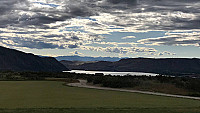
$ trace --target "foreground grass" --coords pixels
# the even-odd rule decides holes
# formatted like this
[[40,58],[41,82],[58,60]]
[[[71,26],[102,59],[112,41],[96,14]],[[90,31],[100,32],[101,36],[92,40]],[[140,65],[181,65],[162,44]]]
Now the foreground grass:
[[48,81],[0,81],[0,113],[84,113],[82,112],[89,113],[133,113],[131,112],[138,113],[196,113],[200,113],[200,101],[196,100],[177,98],[158,96],[141,94],[124,92],[99,90],[71,87],[69,87],[62,85],[62,82]]
[[54,108],[38,109],[34,109],[28,108],[30,109],[0,109],[0,113],[198,113],[200,112],[199,108],[192,108],[182,109],[178,108],[174,109],[160,108],[128,108],[124,109],[120,108],[111,109],[105,108],[92,108],[88,109],[88,108],[83,109],[79,108],[59,108],[61,109],[56,108],[52,109]]

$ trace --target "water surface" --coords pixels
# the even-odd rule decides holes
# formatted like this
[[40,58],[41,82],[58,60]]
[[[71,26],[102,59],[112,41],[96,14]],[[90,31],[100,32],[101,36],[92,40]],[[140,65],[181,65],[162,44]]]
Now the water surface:
[[120,75],[121,76],[130,75],[135,76],[133,75],[140,76],[155,76],[159,74],[151,73],[137,72],[116,72],[102,71],[92,71],[78,70],[72,70],[70,71],[65,71],[63,72],[77,73],[93,74],[98,73],[103,73],[105,75]]

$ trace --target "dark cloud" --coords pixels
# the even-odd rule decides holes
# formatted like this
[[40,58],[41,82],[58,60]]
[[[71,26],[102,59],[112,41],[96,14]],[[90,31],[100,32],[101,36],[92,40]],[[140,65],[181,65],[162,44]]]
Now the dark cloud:
[[78,45],[74,44],[76,45],[71,44],[67,46],[69,47],[68,48],[74,49],[72,48],[78,48]]
[[71,17],[75,17],[80,16],[82,17],[89,16],[93,15],[93,12],[89,10],[90,9],[85,6],[81,6],[83,5],[77,6],[76,5],[74,6],[67,7],[70,9],[65,11],[70,14],[67,14]]
[[179,37],[162,37],[162,38],[148,39],[147,39],[143,42],[148,43],[157,43],[157,42],[162,45],[175,45],[176,43],[176,39],[181,38]]
[[[33,3],[27,0],[0,0],[0,28],[8,29],[23,28],[25,31],[12,31],[15,35],[11,38],[7,37],[15,43],[15,46],[41,49],[44,48],[60,48],[58,49],[66,48],[65,45],[69,48],[77,48],[85,42],[89,41],[99,41],[100,37],[91,37],[91,39],[86,39],[93,35],[97,35],[94,33],[89,33],[93,31],[92,30],[97,32],[102,30],[102,34],[104,33],[103,30],[111,32],[115,30],[109,28],[113,26],[117,28],[122,28],[121,31],[127,28],[133,31],[128,32],[134,32],[134,30],[178,30],[187,30],[200,29],[200,1],[198,0],[55,0],[56,7],[51,7],[52,4],[48,5],[51,1],[46,0],[45,6],[35,7],[34,4],[39,5],[43,4]],[[88,32],[87,30],[88,35],[83,36],[79,37],[81,35],[69,35],[57,33],[53,33],[51,34],[49,29],[55,29],[55,32],[61,25],[64,29],[66,25],[70,25],[70,19],[79,17],[102,16],[104,16],[97,19],[89,20],[92,22],[85,22],[88,28],[97,27]],[[186,44],[198,44],[200,43],[198,39],[192,40],[188,39],[184,40],[177,40],[183,38],[179,36],[169,36],[155,39],[151,39],[145,40],[150,43],[154,43],[159,42],[159,44],[167,45]],[[120,48],[111,48],[106,50],[117,53],[126,53],[127,51]],[[134,52],[146,52],[144,51],[154,52],[154,50],[149,50],[135,49]],[[51,27],[47,24],[55,23],[62,22],[64,24]],[[33,37],[25,38],[18,38],[17,35],[25,35],[28,34]],[[29,31],[29,29],[41,29],[45,31]],[[33,35],[42,33],[36,39]],[[56,44],[59,40],[62,46]],[[82,28],[80,32],[84,31],[84,26],[82,31]],[[45,33],[49,31],[49,34]]]
[[63,35],[49,34],[51,35],[43,35],[43,37],[49,38],[62,37],[66,37]]
[[[60,49],[64,49],[64,47],[62,46],[54,45],[56,44],[42,42],[40,41],[41,42],[27,41],[23,41],[17,44],[20,44],[16,46],[21,47],[25,47],[33,49],[56,49],[56,48]],[[16,41],[15,43],[17,43]]]
[[[33,3],[31,3],[26,0],[1,0],[0,3],[0,23],[1,23],[0,27],[3,28],[8,26],[27,27],[31,25],[34,25],[35,27],[39,27],[43,28],[48,27],[43,24],[48,24],[57,22],[58,21],[64,21],[67,19],[73,18],[79,16],[88,16],[93,15],[93,12],[87,8],[84,3],[79,4],[75,3],[72,5],[68,3],[67,4],[62,10],[55,9],[51,8],[49,10],[47,9],[45,10],[44,8],[36,9],[29,10],[29,9]],[[22,14],[18,14],[22,11],[25,11],[25,14],[21,15]],[[23,3],[24,7],[20,7]],[[28,13],[31,13],[31,15],[29,14]]]
[[139,42],[146,44],[161,45],[169,45],[167,46],[176,45],[184,45],[182,46],[190,45],[199,46],[200,44],[200,39],[199,35],[200,37],[199,33],[193,32],[191,33],[180,33],[170,34],[167,36],[156,38],[143,39],[138,41]]
[[[118,16],[117,17],[114,22],[109,24],[117,25],[122,27],[133,26],[137,25],[139,22],[131,20],[129,19],[133,17],[124,16],[119,13],[113,12],[116,10],[121,10],[125,12],[122,12],[126,14],[135,13],[145,13],[152,12],[161,14],[159,17],[162,19],[157,21],[161,24],[148,22],[143,24],[146,25],[145,29],[160,30],[186,29],[200,29],[199,25],[200,7],[198,7],[199,0],[189,0],[191,1],[185,0],[76,0],[78,1],[72,0],[66,0],[62,1],[64,6],[60,7],[63,9],[56,9],[55,7],[47,9],[43,8],[38,8],[29,10],[29,8],[33,4],[25,0],[0,0],[0,15],[4,15],[4,17],[0,16],[0,23],[1,23],[0,27],[3,28],[8,26],[27,27],[34,26],[37,28],[48,29],[50,28],[44,24],[54,23],[60,21],[64,21],[71,18],[76,18],[77,16],[84,17],[88,17],[93,15],[97,15],[100,13],[109,13],[112,15]],[[168,14],[169,18],[166,19],[162,16],[166,13],[172,13],[176,11],[192,14],[196,15],[197,17],[193,19],[177,17],[171,17]],[[32,13],[31,15],[27,14],[19,15],[20,10],[21,11]],[[145,17],[135,17],[136,19],[141,18],[149,18],[144,16]],[[165,21],[171,22],[171,25],[165,23]],[[123,23],[120,21],[127,21],[127,23]],[[23,3],[25,7],[20,7]],[[145,28],[137,28],[139,29],[143,29]],[[151,18],[156,18],[155,16]],[[140,9],[143,8],[143,10]]]
[[[20,31],[16,32],[12,32],[12,33],[21,34],[37,34],[43,32],[41,31],[25,31],[27,32],[24,31],[20,32]],[[1,32],[0,31],[0,33],[1,33]]]
[[25,3],[27,6],[28,4],[29,3],[25,0],[1,0],[0,3],[0,15],[3,15],[11,12],[13,10],[11,9],[16,9],[17,5],[16,7],[16,4],[20,5],[18,4]]
[[[29,2],[26,0],[0,0],[0,21],[1,25],[0,23],[0,28],[3,28],[8,26],[11,25],[19,23],[18,20],[18,18],[19,14],[18,16],[19,11],[27,10],[29,6]],[[21,7],[21,5],[25,5],[27,7]]]
[[171,26],[171,28],[176,29],[174,28],[179,29],[185,30],[186,28],[186,30],[195,29],[200,29],[200,16],[195,19],[194,20],[182,19],[178,18],[174,19],[173,18],[174,26]]
[[131,5],[135,4],[133,5],[137,4],[137,0],[106,0],[109,2],[115,4],[121,4],[122,3]]
[[[25,47],[33,49],[53,49],[57,48],[60,49],[64,49],[64,47],[62,46],[57,45],[50,43],[44,42],[40,40],[34,39],[36,40],[34,40],[27,38],[13,37],[15,38],[11,37],[9,38],[3,40],[8,40],[7,41],[11,40],[14,42],[12,43],[8,43],[2,42],[5,44],[12,47],[12,46],[17,47]],[[1,43],[3,39],[1,38],[0,39]]]
[[75,40],[79,40],[80,39],[76,36],[72,36],[71,39],[75,41]]

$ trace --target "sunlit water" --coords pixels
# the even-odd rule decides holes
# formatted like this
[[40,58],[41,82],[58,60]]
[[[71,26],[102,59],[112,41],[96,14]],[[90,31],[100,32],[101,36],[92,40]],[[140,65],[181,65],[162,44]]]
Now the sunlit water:
[[103,73],[105,75],[120,75],[121,76],[130,75],[135,76],[133,75],[138,76],[156,76],[159,74],[151,73],[135,72],[115,72],[101,71],[92,71],[78,70],[72,70],[70,71],[63,71],[63,72],[78,73],[92,74],[99,73]]

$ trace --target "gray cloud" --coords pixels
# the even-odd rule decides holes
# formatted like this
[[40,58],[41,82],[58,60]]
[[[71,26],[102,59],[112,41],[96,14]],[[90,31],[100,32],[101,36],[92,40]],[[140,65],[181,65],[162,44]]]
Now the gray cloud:
[[[0,21],[2,23],[0,27],[5,27],[8,25],[14,26],[25,27],[32,25],[36,27],[46,28],[47,26],[43,24],[54,23],[60,21],[64,21],[68,19],[77,17],[78,16],[83,17],[87,17],[97,15],[101,13],[109,13],[112,15],[117,16],[113,22],[107,24],[115,25],[123,27],[135,26],[139,24],[144,24],[145,28],[141,27],[138,29],[164,30],[183,29],[199,29],[199,25],[200,7],[198,7],[200,2],[197,0],[165,0],[106,0],[75,0],[77,1],[71,0],[65,0],[61,1],[60,8],[55,7],[45,8],[32,8],[34,3],[26,0],[1,0],[0,5],[1,15],[4,14],[4,18],[1,18]],[[186,18],[183,16],[187,14],[192,14],[197,17],[192,19],[190,18]],[[143,13],[142,15],[134,16],[124,16],[123,14],[134,14],[135,13]],[[155,12],[154,16],[148,16],[148,12]],[[124,13],[117,13],[113,11],[120,10]],[[20,11],[25,11],[25,14],[19,15]],[[178,13],[174,15],[181,15],[179,16],[173,16],[175,11]],[[153,23],[150,19],[155,19]],[[124,23],[120,21],[128,21]],[[25,7],[21,7],[22,4]],[[27,13],[32,13],[31,15]]]
[[78,45],[74,44],[76,45],[69,44],[71,45],[68,45],[68,48],[74,49],[72,48],[78,48]]
[[136,5],[137,4],[137,0],[106,0],[109,2],[115,4],[122,4],[122,3],[130,5]]
[[173,45],[177,45],[188,46],[188,45],[199,46],[200,44],[200,32],[190,32],[188,33],[181,32],[177,33],[166,33],[166,36],[162,37],[154,38],[144,39],[137,41],[143,44],[158,45],[169,45],[169,46]]
[[[1,0],[0,3],[0,23],[1,23],[0,27],[7,27],[7,26],[12,24],[16,24],[18,23],[17,19],[18,21],[18,12],[20,11],[27,10],[27,9],[29,6],[29,2],[26,0]],[[27,7],[25,8],[26,7],[21,7],[21,5],[25,5]]]
[[[35,3],[30,0],[0,0],[0,28],[4,29],[0,36],[9,39],[9,43],[3,43],[12,46],[32,48],[42,49],[45,48],[57,48],[61,49],[66,48],[77,48],[86,43],[91,43],[101,41],[102,37],[99,36],[102,34],[107,34],[110,32],[128,32],[152,30],[187,30],[200,29],[200,1],[198,0],[124,0],[42,0],[46,3],[56,4],[56,7]],[[161,45],[198,45],[200,42],[198,38],[193,39],[189,36],[177,35],[178,34],[151,39],[140,40],[139,43]],[[108,48],[103,50],[109,52],[122,53],[126,54],[128,51],[141,52],[153,52],[156,50],[132,48],[132,50],[125,48]],[[65,31],[66,26],[82,26],[82,28],[74,34]],[[26,38],[17,38],[21,36]],[[10,42],[16,43],[11,45]],[[8,34],[4,33],[8,31]]]
[[[63,46],[59,46],[51,43],[44,42],[40,40],[32,40],[27,38],[23,38],[15,37],[16,38],[9,37],[11,38],[4,39],[4,42],[2,38],[0,38],[1,42],[3,42],[3,44],[5,44],[9,46],[20,47],[24,47],[34,49],[53,49],[57,48],[60,49],[64,49],[64,48]],[[12,43],[7,43],[10,41],[12,41]]]
[[[80,4],[78,0],[75,4],[75,2],[71,0],[69,1],[65,1],[65,4],[67,4],[60,9],[52,8],[37,8],[31,9],[35,3],[25,0],[1,0],[0,3],[0,15],[1,13],[0,19],[0,23],[1,23],[0,27],[7,27],[9,24],[9,26],[26,27],[33,25],[36,27],[42,27],[40,28],[48,27],[43,24],[47,24],[56,22],[60,21],[64,21],[67,19],[73,18],[79,16],[88,16],[92,15],[93,12],[88,9],[87,6],[86,7],[82,1]],[[19,14],[22,12],[24,12],[24,14]],[[72,2],[73,4],[73,5],[71,4]]]
[[[21,5],[19,4],[23,3],[27,5],[28,5],[28,2],[25,0],[1,0],[0,3],[0,15],[5,15],[9,13],[11,13],[12,10],[15,9],[17,9],[17,6],[15,5]],[[15,12],[12,12],[12,14],[13,13]]]

